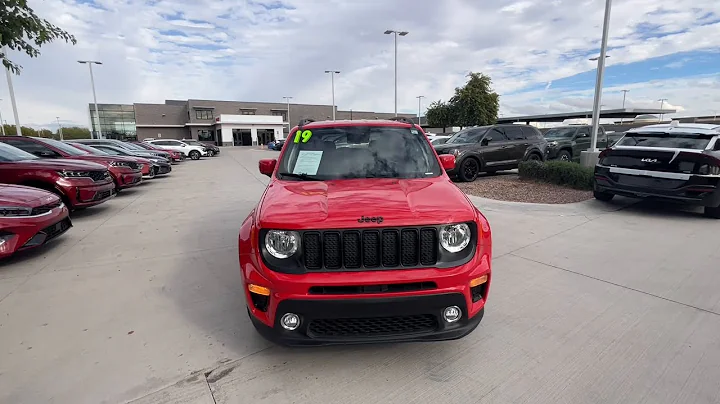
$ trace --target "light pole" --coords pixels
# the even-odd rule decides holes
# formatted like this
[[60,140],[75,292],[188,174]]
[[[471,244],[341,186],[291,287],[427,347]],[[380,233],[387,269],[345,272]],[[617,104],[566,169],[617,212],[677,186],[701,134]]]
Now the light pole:
[[420,95],[420,96],[415,97],[418,98],[418,126],[421,126],[421,101],[425,96]]
[[332,120],[335,121],[336,119],[335,95],[334,79],[334,75],[340,73],[340,71],[330,70],[326,70],[325,73],[331,75],[332,97]]
[[59,120],[59,117],[56,117],[58,125],[58,130],[60,141],[62,141],[64,140],[63,136],[62,127]]
[[98,138],[102,138],[102,131],[101,129],[99,113],[97,101],[93,74],[92,65],[95,64],[101,65],[103,63],[98,61],[85,60],[81,60],[77,63],[86,64],[89,66],[90,77],[92,89],[93,94],[94,106],[97,122],[97,128]]
[[[12,74],[8,68],[6,68],[6,76],[8,85],[8,89],[9,93],[15,121],[16,128],[16,132],[17,136],[22,136],[21,127],[19,120],[13,86],[12,79]],[[3,47],[2,50],[4,55],[8,55],[8,47]]]
[[660,117],[660,121],[662,124],[663,120],[663,117],[664,115],[662,111],[663,111],[664,102],[668,100],[667,98],[662,98],[657,100],[660,101],[660,112],[661,110]]
[[[3,122],[1,108],[0,109],[0,131],[2,135],[2,136],[6,136],[6,135]],[[1,102],[3,100],[1,99],[0,99]]]
[[[597,59],[598,65],[593,107],[592,131],[591,138],[591,145],[588,151],[594,155],[597,151],[597,137],[599,125],[600,109],[605,63],[607,57],[607,47],[611,9],[611,4],[612,0],[606,0],[600,54]],[[585,165],[590,166],[595,166],[595,158],[586,159]]]
[[288,136],[291,130],[290,115],[290,100],[294,97],[288,96],[284,96],[286,97],[281,97],[286,100],[287,104],[287,111],[288,131]]
[[397,110],[397,105],[398,95],[397,88],[398,90],[397,81],[397,75],[398,69],[397,60],[398,52],[397,43],[397,39],[398,35],[401,36],[406,36],[409,32],[405,31],[387,30],[383,33],[387,35],[394,34],[394,65],[395,74],[394,72],[395,80],[395,85],[394,83],[395,91],[395,104],[394,108],[395,116],[398,117]]
[[[623,97],[622,108],[624,111],[625,107],[626,95],[629,90],[626,89],[624,89],[620,91],[624,92],[623,93]],[[625,117],[621,117],[621,122],[619,123],[623,124],[624,118]]]

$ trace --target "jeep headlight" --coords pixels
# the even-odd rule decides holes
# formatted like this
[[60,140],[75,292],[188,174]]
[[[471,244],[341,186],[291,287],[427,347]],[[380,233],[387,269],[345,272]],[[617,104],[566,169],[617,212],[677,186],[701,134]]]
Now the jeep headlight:
[[81,178],[90,177],[91,173],[88,171],[71,171],[64,170],[60,171],[56,172],[63,177],[68,178]]
[[440,232],[440,244],[445,250],[451,253],[457,253],[463,250],[469,245],[471,237],[471,232],[469,226],[464,223],[451,225],[441,227]]
[[115,161],[111,161],[110,164],[110,166],[117,167],[130,167],[130,163],[129,162]]
[[294,231],[270,230],[265,237],[265,246],[268,252],[274,257],[280,259],[285,259],[291,257],[297,251],[300,237],[298,233]]

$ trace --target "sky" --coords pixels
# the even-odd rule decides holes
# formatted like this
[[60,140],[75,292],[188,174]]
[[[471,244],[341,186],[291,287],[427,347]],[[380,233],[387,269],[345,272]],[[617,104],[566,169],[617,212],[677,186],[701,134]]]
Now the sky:
[[[556,113],[591,109],[597,64],[587,59],[599,55],[605,1],[601,0],[111,0],[29,0],[30,6],[42,17],[72,33],[78,39],[75,46],[61,42],[45,45],[36,59],[10,51],[10,57],[24,67],[20,76],[12,76],[21,124],[55,130],[58,124],[88,126],[87,105],[93,99],[88,69],[76,60],[98,60],[104,63],[93,70],[99,103],[162,103],[166,99],[206,99],[279,102],[291,95],[296,103],[331,104],[331,81],[325,70],[341,70],[335,81],[336,102],[340,110],[394,111],[394,36],[382,34],[387,29],[410,32],[398,40],[398,112],[417,113],[419,95],[425,107],[430,101],[450,99],[455,87],[463,85],[468,72],[483,72],[492,78],[494,90],[500,95],[500,112],[504,117],[529,114]],[[627,108],[660,108],[660,99],[665,97],[664,107],[679,110],[674,116],[720,115],[720,1],[714,0],[615,0],[612,10],[602,105],[606,108],[621,108],[625,89]],[[9,124],[13,122],[6,81],[0,79],[0,111]]]

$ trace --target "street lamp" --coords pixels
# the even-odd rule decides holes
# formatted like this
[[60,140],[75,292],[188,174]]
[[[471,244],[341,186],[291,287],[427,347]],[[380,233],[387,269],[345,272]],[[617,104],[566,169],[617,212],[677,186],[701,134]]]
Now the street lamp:
[[418,97],[418,126],[421,126],[421,99],[426,97],[421,95],[416,97],[417,99]]
[[61,141],[65,140],[64,139],[63,136],[62,127],[59,120],[59,117],[56,117],[58,125],[58,132],[60,140]]
[[394,34],[394,49],[395,57],[394,55],[395,85],[394,83],[395,91],[395,105],[394,110],[396,118],[398,116],[397,111],[397,98],[398,100],[397,91],[397,57],[398,53],[397,48],[397,39],[398,35],[401,36],[406,36],[409,32],[405,31],[387,30],[383,33],[387,35]]
[[[626,89],[624,89],[620,91],[624,92],[623,93],[623,97],[622,108],[624,111],[625,107],[626,95],[629,90]],[[624,118],[625,117],[621,117],[621,122],[619,123],[623,124]]]
[[663,122],[663,117],[664,115],[662,111],[663,111],[664,102],[668,100],[667,98],[662,98],[657,100],[660,101],[660,112],[661,110],[660,117],[660,122]]
[[93,95],[95,114],[96,112],[98,138],[102,138],[102,133],[100,124],[100,120],[97,101],[94,80],[93,74],[92,65],[95,64],[101,65],[103,63],[98,61],[84,60],[79,60],[78,63],[85,64],[89,66],[90,77]]
[[334,76],[335,74],[339,74],[340,72],[341,71],[330,70],[326,70],[325,73],[331,75],[332,97],[332,120],[335,121],[336,119],[336,114],[335,97]]
[[599,126],[600,110],[605,63],[605,59],[608,57],[607,52],[607,48],[612,0],[606,0],[600,53],[599,57],[590,59],[596,59],[598,63],[597,74],[593,106],[592,132],[591,137],[591,144],[588,152],[593,155],[585,161],[585,165],[590,166],[595,166],[595,158],[594,156],[597,152],[597,138]]
[[290,100],[294,97],[288,96],[284,96],[286,97],[281,97],[286,100],[287,104],[287,111],[288,131],[288,136],[291,130],[290,115]]
[[[22,136],[21,126],[19,120],[13,86],[12,79],[12,75],[9,69],[6,66],[6,75],[8,86],[8,91],[10,96],[11,104],[15,121],[16,131],[17,136]],[[2,52],[4,55],[8,55],[8,47],[2,47]]]
[[[2,136],[6,136],[5,130],[4,128],[2,116],[1,109],[0,107],[0,131],[2,135]],[[0,99],[1,102],[3,100],[1,99]]]

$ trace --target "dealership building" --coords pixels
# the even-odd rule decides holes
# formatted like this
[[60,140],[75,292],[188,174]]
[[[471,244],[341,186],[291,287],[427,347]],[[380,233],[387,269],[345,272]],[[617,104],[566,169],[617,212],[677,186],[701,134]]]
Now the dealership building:
[[[141,140],[147,138],[178,139],[191,138],[224,146],[240,146],[263,145],[273,140],[286,137],[289,127],[295,126],[300,119],[329,120],[333,114],[333,107],[329,105],[295,104],[277,103],[199,100],[166,100],[164,104],[137,103],[133,104],[98,104],[99,120],[96,115],[94,104],[89,104],[89,115],[93,136],[101,135],[108,138]],[[336,109],[335,114],[337,120],[378,119],[386,119],[394,117],[394,113],[379,113],[353,110],[345,111]],[[405,117],[416,118],[411,114],[398,114]]]

